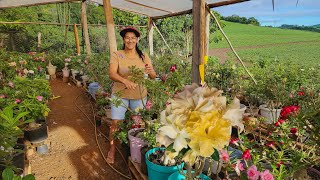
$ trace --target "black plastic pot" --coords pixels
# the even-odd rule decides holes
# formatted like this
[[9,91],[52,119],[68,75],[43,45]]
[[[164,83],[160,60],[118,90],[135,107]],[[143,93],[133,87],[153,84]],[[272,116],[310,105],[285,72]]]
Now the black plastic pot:
[[25,129],[24,132],[25,139],[30,141],[31,142],[40,142],[48,138],[47,123],[44,121],[38,121],[37,123],[41,124],[41,126],[39,127],[30,129],[28,128]]

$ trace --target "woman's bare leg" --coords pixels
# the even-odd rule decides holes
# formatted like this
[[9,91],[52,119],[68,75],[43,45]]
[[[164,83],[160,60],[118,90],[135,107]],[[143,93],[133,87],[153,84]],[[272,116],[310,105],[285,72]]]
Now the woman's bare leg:
[[112,124],[111,124],[109,132],[110,148],[108,152],[108,156],[107,159],[108,163],[112,164],[114,163],[115,151],[115,141],[113,137],[114,133],[118,130],[118,125],[120,121],[121,120],[112,120]]

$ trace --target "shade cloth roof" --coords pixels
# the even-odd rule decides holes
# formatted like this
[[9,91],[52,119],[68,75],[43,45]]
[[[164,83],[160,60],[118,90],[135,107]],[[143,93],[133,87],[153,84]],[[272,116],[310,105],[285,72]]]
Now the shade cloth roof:
[[[193,0],[111,0],[111,6],[114,8],[130,12],[148,16],[152,18],[159,18],[169,16],[177,15],[191,12],[192,8]],[[0,0],[0,9],[5,8],[25,6],[30,6],[47,4],[65,2],[74,2],[80,0]],[[206,1],[210,8],[215,7],[231,4],[247,1],[249,0],[206,0]],[[102,5],[104,0],[89,0]]]

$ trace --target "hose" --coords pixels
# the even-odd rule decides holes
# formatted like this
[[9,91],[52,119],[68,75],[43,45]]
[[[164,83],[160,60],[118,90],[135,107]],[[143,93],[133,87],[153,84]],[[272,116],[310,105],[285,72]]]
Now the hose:
[[[94,126],[95,130],[95,139],[98,146],[100,152],[105,161],[111,169],[113,169],[115,172],[124,177],[127,179],[131,179],[133,178],[126,175],[125,175],[116,169],[109,163],[108,162],[103,152],[102,151],[101,147],[99,143],[97,135],[97,131],[96,124],[93,123],[86,113],[81,110],[76,103],[77,99],[79,98],[81,94],[77,96],[73,102],[74,105],[86,116],[90,123]],[[120,150],[119,150],[117,146],[115,146],[117,151],[118,151],[124,162],[127,164],[127,162],[124,157]],[[90,102],[91,108],[93,113],[94,121],[95,123],[95,115],[93,106],[91,100]],[[100,134],[104,137],[109,141],[111,140],[99,130],[98,130]],[[129,171],[130,173],[130,170],[128,166],[127,166]],[[131,177],[131,172],[130,175]]]

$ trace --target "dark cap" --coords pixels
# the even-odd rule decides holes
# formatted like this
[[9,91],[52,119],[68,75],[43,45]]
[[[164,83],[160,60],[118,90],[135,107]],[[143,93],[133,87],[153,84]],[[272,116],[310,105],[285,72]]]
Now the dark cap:
[[136,37],[140,37],[140,32],[136,29],[132,27],[127,27],[123,28],[120,32],[120,34],[123,38],[127,32],[131,32],[135,33]]

